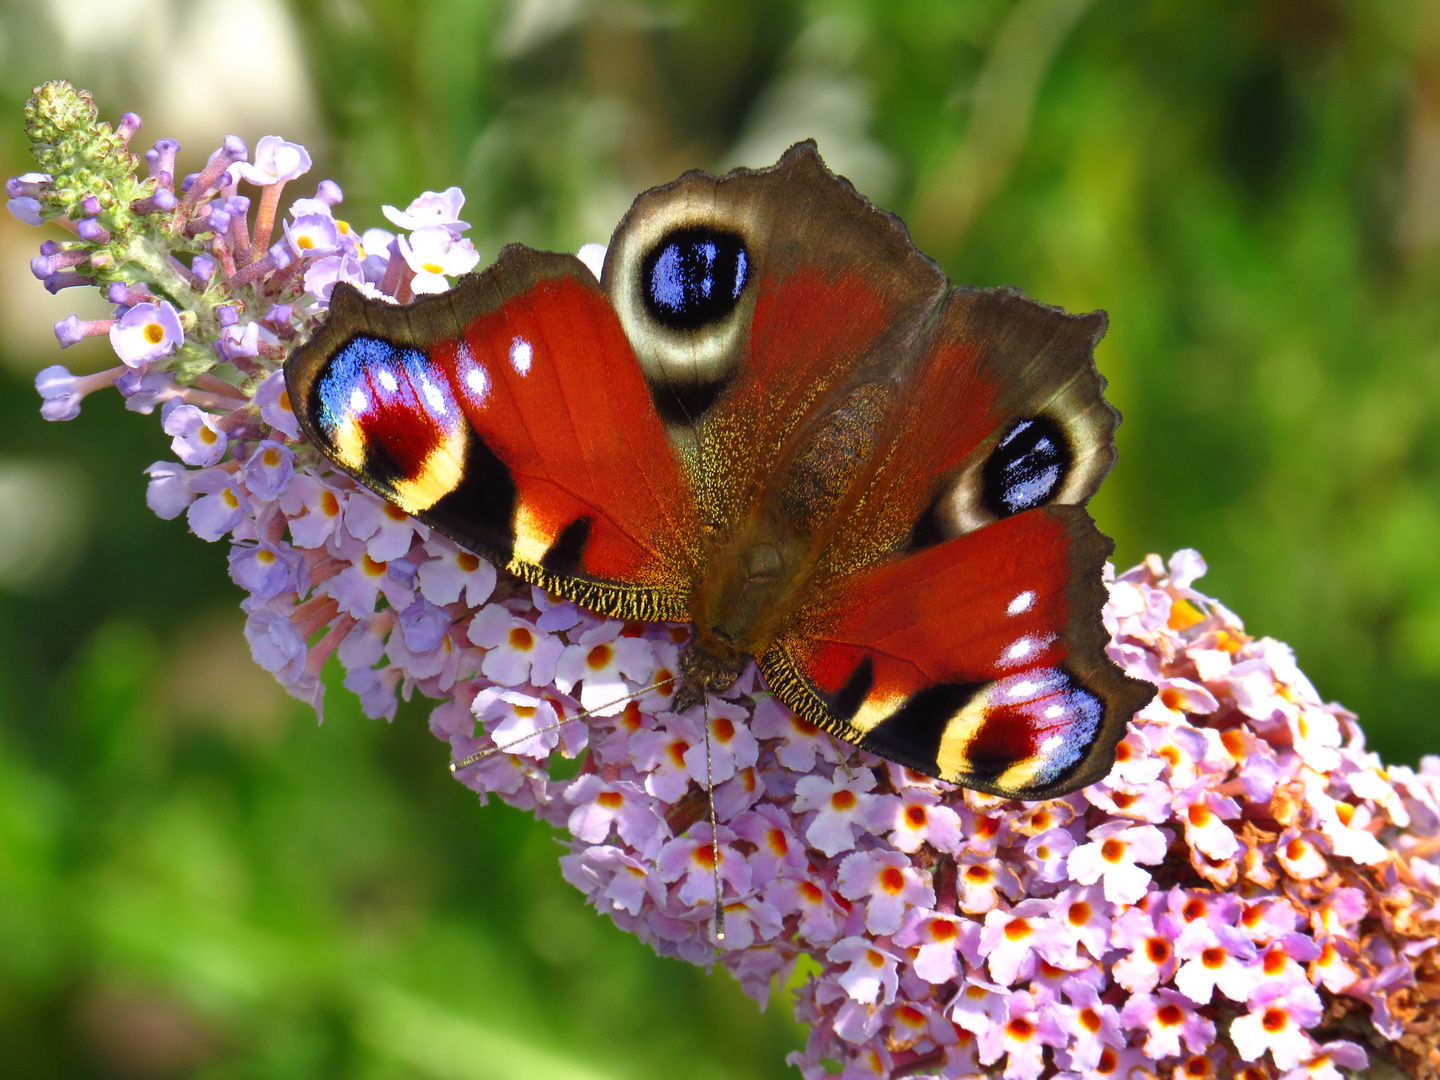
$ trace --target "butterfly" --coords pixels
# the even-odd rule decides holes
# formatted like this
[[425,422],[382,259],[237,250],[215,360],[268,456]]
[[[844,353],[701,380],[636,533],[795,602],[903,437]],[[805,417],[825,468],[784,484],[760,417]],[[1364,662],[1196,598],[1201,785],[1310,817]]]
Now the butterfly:
[[730,688],[753,659],[775,695],[801,719],[904,767],[996,795],[1033,800],[1061,796],[1105,776],[1130,719],[1155,689],[1124,674],[1105,654],[1103,565],[1112,547],[1083,507],[1113,464],[1118,413],[1105,401],[1092,350],[1106,328],[1105,314],[1070,315],[1009,289],[953,288],[935,263],[917,251],[900,219],[871,205],[802,142],[768,169],[688,174],[641,195],[615,231],[599,280],[576,256],[509,245],[486,271],[464,278],[450,291],[398,307],[337,284],[327,320],[286,362],[287,392],[307,437],[338,467],[422,522],[529,583],[610,618],[692,624],[672,708],[680,712]]

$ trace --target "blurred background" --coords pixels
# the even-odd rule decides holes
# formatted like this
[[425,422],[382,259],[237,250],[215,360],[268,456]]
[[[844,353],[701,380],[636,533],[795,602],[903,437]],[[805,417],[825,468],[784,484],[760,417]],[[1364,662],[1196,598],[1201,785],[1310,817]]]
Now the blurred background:
[[[459,183],[484,257],[509,240],[565,249],[605,239],[635,193],[689,169],[769,164],[791,141],[814,136],[829,164],[906,221],[957,282],[1018,285],[1046,302],[1112,315],[1098,359],[1123,414],[1120,464],[1091,507],[1126,566],[1150,552],[1197,546],[1212,566],[1201,585],[1243,616],[1252,632],[1288,640],[1323,695],[1355,709],[1386,759],[1414,763],[1440,736],[1440,0],[45,0],[0,0],[0,152],[5,176],[29,169],[19,112],[33,82],[63,76],[94,90],[108,119],[133,108],[146,119],[138,144],[177,136],[183,172],[197,168],[225,132],[303,140],[317,161],[295,195],[329,175],[345,188],[344,217],[360,228],[383,224],[378,205]],[[474,1078],[787,1077],[782,1055],[803,1037],[780,999],[762,1017],[729,980],[660,959],[586,910],[560,878],[548,830],[498,804],[483,810],[449,775],[417,701],[390,726],[365,720],[335,688],[322,729],[249,661],[224,552],[145,510],[143,467],[169,453],[158,424],[98,395],[74,423],[45,425],[30,381],[42,366],[108,367],[102,341],[59,354],[50,324],[75,310],[96,314],[96,296],[47,295],[27,270],[41,235],[0,214],[0,1077]]]

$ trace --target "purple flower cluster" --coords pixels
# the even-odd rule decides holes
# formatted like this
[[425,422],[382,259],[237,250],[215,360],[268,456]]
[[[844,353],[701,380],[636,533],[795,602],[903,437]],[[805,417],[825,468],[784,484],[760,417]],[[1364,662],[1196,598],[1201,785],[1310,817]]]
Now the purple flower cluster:
[[[456,774],[472,790],[530,811],[570,835],[563,872],[595,908],[666,955],[727,968],[762,1006],[776,985],[793,985],[810,1040],[793,1059],[804,1076],[1001,1075],[1011,1080],[1170,1076],[1332,1080],[1377,1055],[1421,1076],[1440,1065],[1440,759],[1428,757],[1419,771],[1381,765],[1348,712],[1322,702],[1283,644],[1247,636],[1235,615],[1191,587],[1205,567],[1194,551],[1149,561],[1111,580],[1106,616],[1115,662],[1160,690],[1129,730],[1108,779],[1064,799],[1027,805],[955,788],[855,750],[799,719],[765,691],[753,666],[723,697],[681,715],[669,710],[687,628],[607,620],[513,580],[335,472],[302,440],[277,367],[320,317],[336,280],[402,303],[476,266],[457,188],[383,211],[405,234],[354,231],[332,213],[341,193],[331,181],[291,205],[272,247],[280,188],[309,168],[304,148],[267,136],[252,162],[232,138],[189,183],[173,184],[175,144],[164,139],[147,155],[154,184],[136,213],[161,214],[167,234],[196,244],[189,265],[108,283],[115,319],[58,324],[60,344],[108,333],[121,365],[83,379],[53,367],[36,379],[48,418],[73,418],[84,394],[113,383],[141,413],[158,407],[176,459],[151,465],[148,505],[209,541],[230,539],[230,576],[245,590],[246,634],[257,662],[320,711],[323,668],[333,654],[369,716],[393,718],[400,693],[439,699],[429,724],[457,759],[500,748]],[[122,224],[97,211],[75,245],[42,252],[47,283],[93,255]],[[11,181],[12,210],[24,220],[47,220],[49,175]],[[585,759],[577,777],[556,780],[548,767],[554,753]],[[715,941],[715,876],[719,875],[727,935]],[[254,228],[240,182],[261,188]],[[709,825],[707,787],[712,786],[718,829]]]
[[[718,858],[728,932],[719,959],[761,1004],[804,963],[797,1010],[812,1031],[807,1049],[793,1058],[805,1076],[1000,1075],[1010,1079],[1134,1076],[1330,1078],[1368,1064],[1367,1045],[1421,1074],[1434,1069],[1440,989],[1435,914],[1440,885],[1440,758],[1420,770],[1383,767],[1346,711],[1322,703],[1283,644],[1248,638],[1236,617],[1191,587],[1205,565],[1189,550],[1165,565],[1155,558],[1112,581],[1107,615],[1115,661],[1161,689],[1127,734],[1108,779],[1066,799],[1026,805],[954,788],[851,749],[801,721],[747,678],[704,717],[666,712],[667,693],[653,691],[597,720],[517,743],[578,706],[610,700],[675,671],[679,629],[605,622],[532,592],[489,607],[471,623],[488,626],[483,678],[462,684],[431,719],[458,759],[493,744],[510,749],[460,773],[464,782],[570,831],[564,873],[598,909],[663,953],[704,965],[716,959],[712,877]],[[555,746],[570,754],[589,746],[579,778],[551,781],[544,766]],[[705,723],[709,722],[719,837],[704,819]],[[520,653],[544,660],[525,669]]]

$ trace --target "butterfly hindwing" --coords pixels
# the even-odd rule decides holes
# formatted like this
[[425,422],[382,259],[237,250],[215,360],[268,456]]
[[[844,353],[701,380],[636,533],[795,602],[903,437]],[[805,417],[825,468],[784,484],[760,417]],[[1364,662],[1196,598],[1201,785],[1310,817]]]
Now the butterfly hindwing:
[[1103,653],[1107,637],[1099,613],[1105,597],[1100,570],[1111,547],[1082,508],[1058,505],[1028,511],[854,575],[836,588],[794,633],[781,638],[760,662],[773,690],[799,714],[845,739],[921,772],[1008,797],[1046,799],[1103,777],[1132,712],[1148,699],[1152,688],[1124,677]]

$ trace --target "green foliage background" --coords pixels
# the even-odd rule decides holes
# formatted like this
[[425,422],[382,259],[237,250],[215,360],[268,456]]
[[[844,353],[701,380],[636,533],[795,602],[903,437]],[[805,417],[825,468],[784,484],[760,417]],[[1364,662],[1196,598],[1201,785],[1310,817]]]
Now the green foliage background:
[[[1435,0],[516,0],[290,0],[322,124],[315,172],[341,181],[354,225],[382,224],[377,205],[459,182],[483,253],[509,240],[569,249],[602,239],[636,192],[691,168],[771,161],[790,139],[815,134],[829,161],[910,222],[918,242],[960,282],[1012,285],[1071,309],[1108,308],[1113,322],[1099,359],[1124,414],[1120,464],[1092,507],[1122,563],[1194,545],[1211,561],[1205,585],[1261,632],[1290,641],[1323,694],[1355,708],[1384,756],[1402,762],[1439,749],[1440,617],[1440,4]],[[80,353],[7,356],[0,372],[0,461],[55,469],[83,494],[84,543],[68,572],[0,586],[0,1077],[495,1077],[786,1076],[783,1053],[802,1038],[782,1000],[761,1017],[730,982],[654,956],[585,910],[559,876],[548,833],[503,806],[481,809],[449,776],[417,702],[390,727],[365,721],[338,690],[321,729],[247,664],[223,553],[144,509],[142,468],[168,451],[157,424],[96,398],[68,425],[42,423],[28,373]],[[0,4],[0,106],[6,174],[26,171],[18,112],[32,82],[62,75],[99,90],[106,115],[118,116],[148,76],[68,59],[38,4]],[[218,50],[248,5],[233,3],[203,41]]]

